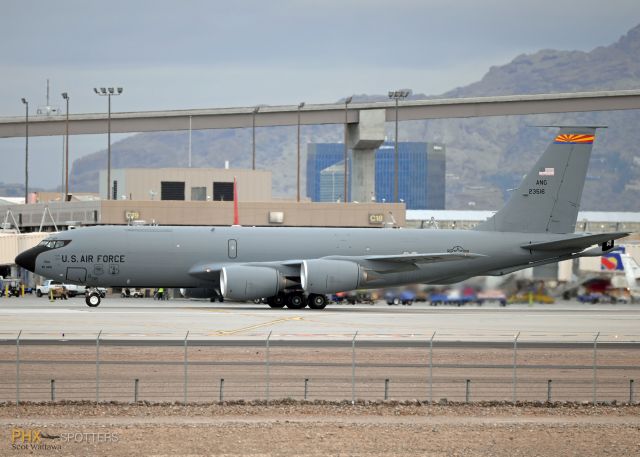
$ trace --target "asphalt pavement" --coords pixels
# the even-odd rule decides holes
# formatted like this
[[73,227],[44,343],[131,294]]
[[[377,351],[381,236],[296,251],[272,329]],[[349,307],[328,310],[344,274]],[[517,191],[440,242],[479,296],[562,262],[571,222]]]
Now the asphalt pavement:
[[51,302],[45,297],[26,296],[21,298],[0,298],[0,339],[14,339],[21,330],[21,339],[93,339],[101,332],[101,339],[138,340],[182,340],[188,335],[189,340],[209,340],[213,341],[264,340],[270,335],[273,340],[317,340],[350,342],[355,336],[359,341],[398,342],[434,341],[452,343],[465,341],[509,343],[517,337],[520,344],[540,342],[590,343],[597,337],[598,342],[633,343],[640,341],[640,305],[587,305],[569,301],[550,305],[510,305],[504,308],[497,305],[450,307],[433,307],[424,302],[409,306],[390,306],[381,301],[371,305],[346,305],[330,304],[322,311],[308,310],[271,309],[266,305],[247,303],[212,303],[205,301],[179,299],[164,301],[108,296],[98,308],[89,308],[81,297]]

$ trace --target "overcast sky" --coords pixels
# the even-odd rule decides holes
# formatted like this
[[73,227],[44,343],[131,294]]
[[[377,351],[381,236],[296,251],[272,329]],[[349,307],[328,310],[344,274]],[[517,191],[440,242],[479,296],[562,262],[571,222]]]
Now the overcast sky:
[[[45,105],[46,78],[51,80],[52,105],[62,107],[61,91],[70,92],[72,113],[106,111],[106,101],[92,93],[93,86],[124,86],[124,95],[113,99],[112,111],[132,111],[282,104],[333,102],[349,94],[385,94],[390,88],[411,87],[416,93],[437,94],[479,80],[492,65],[503,65],[521,53],[530,53],[545,48],[588,51],[598,46],[611,44],[640,22],[640,0],[550,0],[524,1],[502,0],[324,0],[236,1],[192,0],[116,1],[66,0],[1,0],[0,5],[0,116],[24,115],[20,97],[27,97],[33,110]],[[62,139],[31,139],[30,186],[52,187],[60,182],[59,159]],[[24,140],[0,139],[0,182],[24,182]],[[75,137],[70,141],[73,158],[104,148],[107,139],[101,136]]]

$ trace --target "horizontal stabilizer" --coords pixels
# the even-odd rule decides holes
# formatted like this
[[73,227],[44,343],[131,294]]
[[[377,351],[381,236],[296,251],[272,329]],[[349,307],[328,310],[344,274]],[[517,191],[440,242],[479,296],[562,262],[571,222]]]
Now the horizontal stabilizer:
[[581,236],[577,236],[560,240],[547,242],[533,243],[521,245],[523,249],[542,251],[567,250],[570,249],[583,249],[595,244],[600,244],[630,235],[628,232],[613,232],[611,233],[607,233]]

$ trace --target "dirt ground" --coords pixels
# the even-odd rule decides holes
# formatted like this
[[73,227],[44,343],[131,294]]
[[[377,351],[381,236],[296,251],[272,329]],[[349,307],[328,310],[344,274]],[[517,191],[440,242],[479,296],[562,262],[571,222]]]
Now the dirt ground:
[[[470,381],[470,400],[507,400],[513,398],[513,353],[512,349],[434,348],[433,355],[432,388],[430,383],[429,348],[358,348],[356,352],[355,389],[356,399],[383,400],[386,390],[389,399],[404,400],[433,398],[463,401],[466,396],[466,379]],[[104,401],[129,401],[134,399],[135,379],[139,380],[138,399],[156,402],[182,400],[184,396],[184,347],[134,347],[106,345],[100,348],[100,399]],[[344,400],[352,398],[352,348],[299,348],[295,347],[272,347],[269,355],[270,399]],[[221,398],[225,400],[266,399],[265,349],[261,347],[218,347],[194,346],[188,348],[188,401],[212,402]],[[55,399],[60,400],[92,400],[96,398],[96,348],[91,346],[66,346],[26,345],[20,348],[20,399],[30,401],[45,401],[51,398],[51,380],[55,380]],[[593,354],[591,348],[538,348],[518,351],[517,396],[519,400],[547,400],[548,380],[552,380],[552,400],[580,401],[593,399]],[[598,353],[597,401],[629,400],[630,381],[640,379],[640,356],[637,349],[600,349]],[[16,397],[16,347],[0,346],[0,401],[13,401]]]
[[640,406],[593,406],[577,404],[525,404],[514,406],[492,403],[431,405],[403,402],[328,403],[324,402],[302,403],[287,401],[267,405],[262,402],[200,405],[105,404],[77,403],[45,404],[0,404],[0,455],[107,455],[112,456],[175,455],[322,456],[332,455],[359,456],[569,456],[640,455]]

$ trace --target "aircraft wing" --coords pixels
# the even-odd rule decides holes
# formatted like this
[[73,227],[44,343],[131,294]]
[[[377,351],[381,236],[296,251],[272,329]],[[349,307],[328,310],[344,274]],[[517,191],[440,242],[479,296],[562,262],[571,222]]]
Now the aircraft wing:
[[324,257],[324,259],[351,261],[362,265],[365,267],[381,273],[389,273],[416,270],[419,264],[436,263],[453,261],[470,260],[487,256],[480,254],[455,252],[457,253],[409,253],[386,255],[352,256],[332,256]]
[[[322,259],[350,261],[368,266],[379,271],[392,271],[417,268],[417,264],[434,263],[474,259],[487,256],[482,254],[459,252],[453,253],[408,253],[388,255],[348,256],[327,256]],[[299,268],[303,261],[302,259],[291,259],[277,262],[252,262],[242,263],[246,266],[252,266],[269,267],[277,269],[288,275],[295,276],[299,275]],[[231,264],[223,263],[213,263],[209,264],[200,264],[193,267],[189,270],[189,275],[209,280],[216,280],[222,268]]]
[[399,263],[431,263],[452,261],[461,260],[467,260],[486,256],[482,254],[468,253],[404,253],[406,254],[394,255],[380,255],[366,256],[360,259],[370,261],[379,261]]

